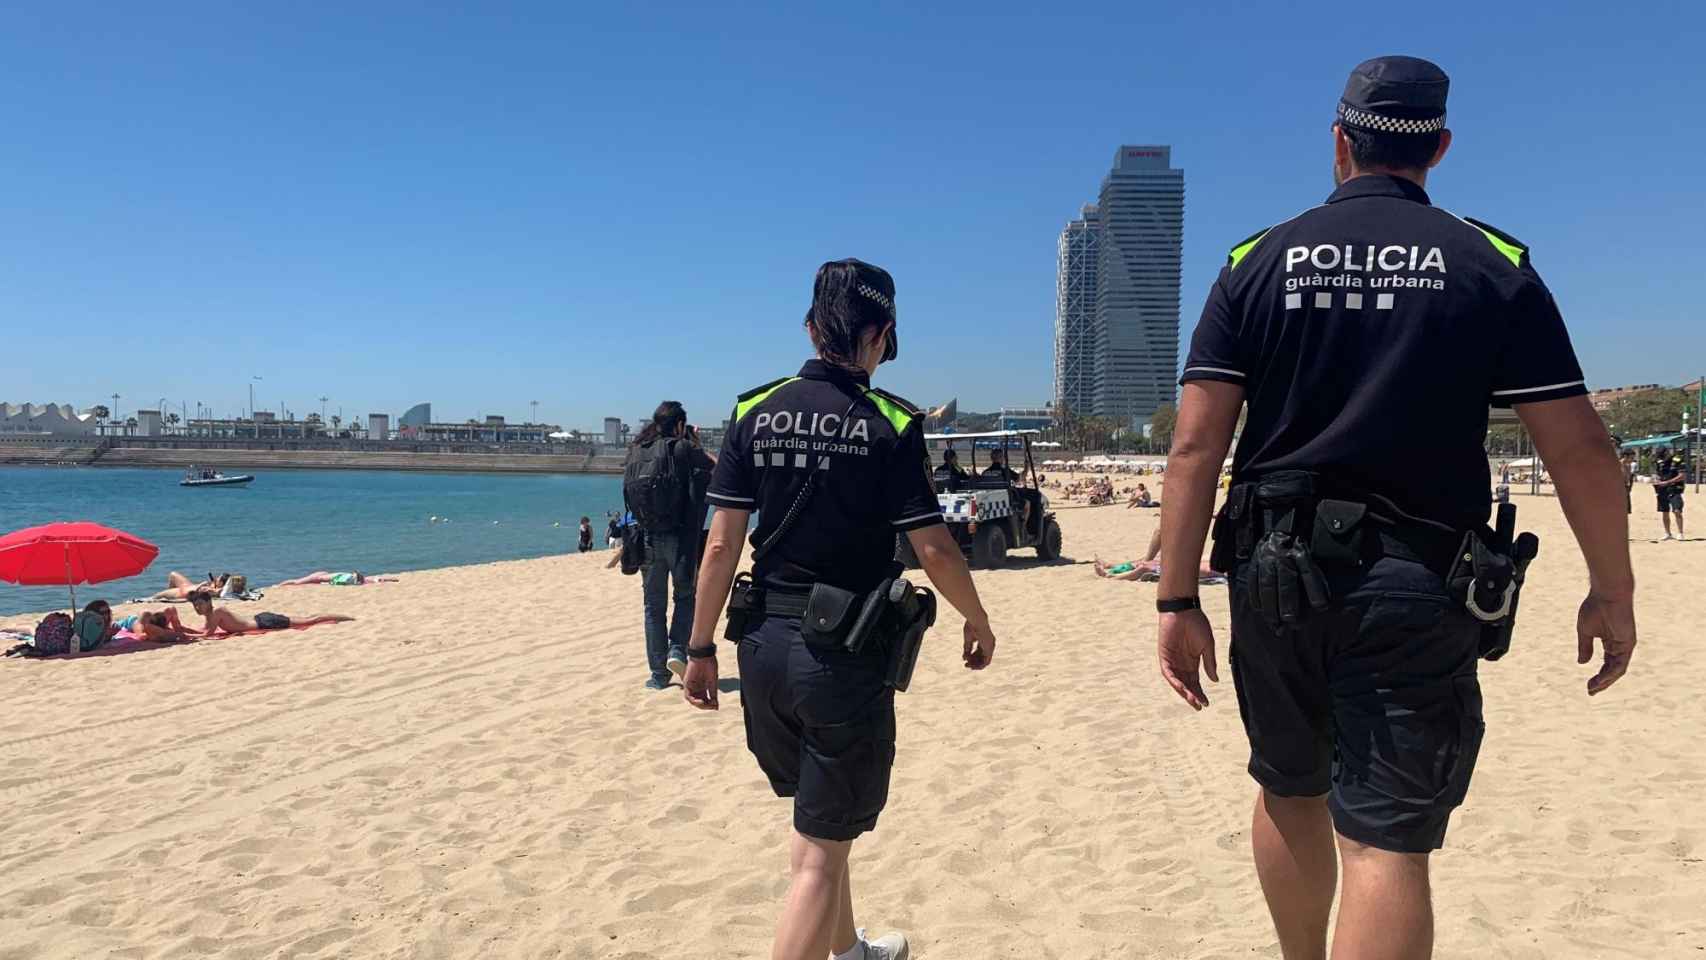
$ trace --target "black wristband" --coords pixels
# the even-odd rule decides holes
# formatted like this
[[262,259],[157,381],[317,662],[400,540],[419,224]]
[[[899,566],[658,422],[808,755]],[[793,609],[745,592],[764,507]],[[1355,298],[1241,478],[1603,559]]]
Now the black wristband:
[[704,648],[698,648],[690,646],[686,648],[687,655],[691,659],[699,660],[708,659],[715,659],[717,655],[717,650],[714,643]]
[[1196,596],[1189,597],[1157,598],[1156,606],[1158,613],[1177,613],[1201,608],[1200,598]]

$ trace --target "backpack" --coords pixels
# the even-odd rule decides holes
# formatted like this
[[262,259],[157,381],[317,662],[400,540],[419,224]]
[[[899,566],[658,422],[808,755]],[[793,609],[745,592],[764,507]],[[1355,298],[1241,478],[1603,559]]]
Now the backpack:
[[628,508],[642,529],[659,532],[673,531],[681,526],[686,512],[687,477],[678,470],[675,453],[678,440],[660,438],[647,445],[635,445],[630,448],[624,468],[623,495]]
[[66,654],[70,652],[73,635],[72,618],[65,613],[57,612],[47,615],[36,628],[34,636],[34,652],[36,656],[52,656]]

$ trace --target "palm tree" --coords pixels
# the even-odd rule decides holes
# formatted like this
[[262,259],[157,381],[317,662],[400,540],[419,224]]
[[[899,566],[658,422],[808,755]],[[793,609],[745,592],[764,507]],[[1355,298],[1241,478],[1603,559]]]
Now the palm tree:
[[168,413],[165,417],[165,421],[169,427],[175,428],[180,422],[181,419],[178,413]]
[[109,408],[104,405],[96,405],[90,411],[97,421],[97,423],[104,423],[111,415]]

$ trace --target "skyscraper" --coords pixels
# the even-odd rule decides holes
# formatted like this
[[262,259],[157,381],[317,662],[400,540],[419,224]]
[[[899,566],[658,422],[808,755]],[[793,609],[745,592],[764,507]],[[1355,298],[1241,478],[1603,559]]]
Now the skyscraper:
[[1078,219],[1070,221],[1059,237],[1057,271],[1057,309],[1054,352],[1054,400],[1056,409],[1088,414],[1094,411],[1094,353],[1093,328],[1097,298],[1097,271],[1100,242],[1100,222],[1097,208],[1094,204],[1084,206]]
[[[1184,190],[1183,171],[1170,166],[1170,146],[1127,146],[1118,149],[1112,168],[1103,181],[1098,203],[1068,225],[1060,240],[1056,340],[1056,395],[1077,409],[1128,423],[1146,420],[1160,405],[1174,403],[1178,357]],[[1088,370],[1089,404],[1070,400]],[[1094,247],[1093,276],[1072,255]],[[1087,279],[1095,288],[1086,323],[1082,287]]]

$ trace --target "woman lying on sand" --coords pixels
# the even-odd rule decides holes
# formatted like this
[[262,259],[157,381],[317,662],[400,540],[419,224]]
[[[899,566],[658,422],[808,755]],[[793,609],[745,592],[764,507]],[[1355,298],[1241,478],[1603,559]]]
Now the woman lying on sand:
[[[1154,580],[1159,579],[1161,568],[1160,560],[1143,560],[1109,565],[1097,558],[1094,562],[1094,568],[1097,575],[1103,578],[1122,580]],[[1224,576],[1213,570],[1206,560],[1199,565],[1199,582],[1224,582]]]
[[318,571],[293,580],[282,581],[279,586],[324,584],[344,586],[345,585],[363,585],[376,582],[396,582],[397,578],[391,577],[368,577],[359,571],[338,573],[323,571]]
[[199,590],[192,592],[188,598],[195,612],[204,617],[203,636],[210,637],[260,630],[278,630],[324,623],[352,621],[353,617],[342,615],[321,615],[293,618],[273,613],[263,612],[256,615],[253,620],[233,614],[229,609],[217,607],[213,604],[213,596],[209,591]]
[[191,592],[197,590],[207,590],[214,593],[221,592],[231,574],[225,574],[215,577],[210,573],[207,580],[197,583],[177,571],[171,571],[168,576],[168,587],[146,600],[186,600]]

